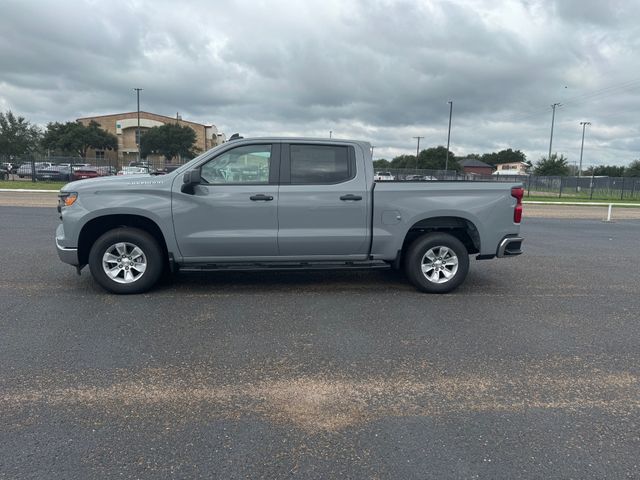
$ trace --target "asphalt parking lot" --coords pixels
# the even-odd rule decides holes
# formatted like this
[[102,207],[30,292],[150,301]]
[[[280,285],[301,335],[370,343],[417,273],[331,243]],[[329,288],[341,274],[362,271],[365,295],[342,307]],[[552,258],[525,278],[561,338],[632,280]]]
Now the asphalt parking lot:
[[81,276],[58,260],[51,240],[58,221],[54,208],[0,207],[0,332],[0,478],[357,478],[396,479],[419,478],[640,478],[640,220],[620,220],[609,224],[596,220],[527,218],[523,226],[526,254],[514,259],[473,262],[467,282],[453,294],[441,296],[419,294],[395,272],[279,272],[186,274],[148,294],[121,298],[102,292],[85,270]]

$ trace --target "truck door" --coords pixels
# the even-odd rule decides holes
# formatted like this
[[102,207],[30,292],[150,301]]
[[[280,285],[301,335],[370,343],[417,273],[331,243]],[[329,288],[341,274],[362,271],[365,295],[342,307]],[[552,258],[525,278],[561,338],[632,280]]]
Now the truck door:
[[367,214],[369,203],[364,172],[357,172],[355,148],[351,145],[334,142],[282,144],[281,179],[278,198],[278,249],[281,257],[303,257],[311,259],[321,256],[339,257],[346,256],[356,259],[366,259],[369,243]]
[[277,221],[278,179],[280,144],[260,143],[229,148],[202,165],[200,169],[201,183],[194,186],[192,192],[185,193],[181,192],[181,178],[176,179],[173,188],[172,206],[175,234],[181,254],[187,261],[242,260],[253,257],[274,257],[278,256],[277,243]]

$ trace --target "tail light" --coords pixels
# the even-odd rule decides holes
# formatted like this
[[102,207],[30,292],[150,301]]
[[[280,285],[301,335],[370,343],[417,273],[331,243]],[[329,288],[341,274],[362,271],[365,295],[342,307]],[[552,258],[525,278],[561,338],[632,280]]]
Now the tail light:
[[522,218],[523,208],[522,204],[522,200],[524,193],[524,187],[513,187],[511,190],[511,196],[516,198],[517,202],[514,211],[514,223],[520,223]]

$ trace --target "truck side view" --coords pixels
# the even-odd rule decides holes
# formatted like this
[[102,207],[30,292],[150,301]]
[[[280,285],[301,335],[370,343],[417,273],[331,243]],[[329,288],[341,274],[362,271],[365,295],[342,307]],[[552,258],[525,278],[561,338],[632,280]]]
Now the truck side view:
[[58,209],[62,222],[56,230],[56,247],[61,260],[76,267],[79,273],[87,264],[94,279],[108,291],[121,294],[146,292],[153,287],[165,270],[364,268],[403,268],[411,282],[422,292],[447,293],[462,284],[468,272],[470,254],[480,259],[521,255],[523,239],[519,235],[522,212],[523,185],[479,182],[375,182],[369,143],[356,141],[291,138],[255,138],[228,142],[205,153],[167,175],[108,177],[71,182],[61,189]]

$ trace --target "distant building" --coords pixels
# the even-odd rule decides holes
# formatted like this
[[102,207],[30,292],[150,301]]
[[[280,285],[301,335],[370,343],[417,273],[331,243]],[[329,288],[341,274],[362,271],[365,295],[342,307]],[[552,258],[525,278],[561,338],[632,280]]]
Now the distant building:
[[527,171],[528,165],[524,162],[512,162],[510,163],[500,163],[496,165],[496,170],[492,175],[527,175]]
[[493,166],[491,165],[476,159],[471,158],[469,159],[463,159],[459,162],[463,169],[464,173],[476,174],[483,175],[491,175],[493,172]]
[[[138,159],[138,146],[139,142],[136,136],[138,124],[138,112],[130,112],[80,118],[76,120],[87,126],[92,120],[96,122],[105,130],[115,135],[118,140],[118,151],[89,150],[86,156],[116,161],[122,165]],[[176,123],[192,128],[196,134],[196,142],[195,147],[199,152],[203,152],[226,141],[225,135],[217,130],[216,125],[206,125],[183,120],[179,115],[172,117],[140,111],[140,134],[153,127],[171,123]],[[163,157],[159,155],[150,155],[149,160],[162,161]]]

